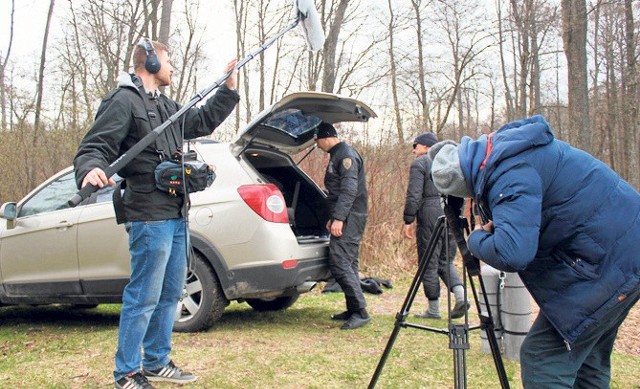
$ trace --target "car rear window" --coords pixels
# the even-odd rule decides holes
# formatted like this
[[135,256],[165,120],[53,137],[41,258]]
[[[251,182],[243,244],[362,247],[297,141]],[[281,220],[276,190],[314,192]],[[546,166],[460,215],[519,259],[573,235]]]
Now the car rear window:
[[315,131],[315,128],[319,125],[321,121],[318,117],[311,115],[305,115],[300,109],[288,109],[277,113],[276,113],[268,118],[263,124],[265,126],[277,129],[287,133],[294,137],[297,137],[310,131]]

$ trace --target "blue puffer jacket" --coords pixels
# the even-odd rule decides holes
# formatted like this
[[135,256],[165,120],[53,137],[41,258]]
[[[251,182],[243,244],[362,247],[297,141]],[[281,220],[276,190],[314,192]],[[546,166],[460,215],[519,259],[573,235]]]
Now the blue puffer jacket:
[[470,252],[497,269],[518,273],[545,315],[569,344],[573,343],[586,328],[602,319],[613,307],[640,285],[640,194],[606,165],[584,152],[555,139],[548,123],[540,115],[510,123],[488,136],[484,135],[475,141],[465,136],[458,148],[461,165],[466,180],[472,184],[476,198],[494,222],[494,232],[474,231],[468,241]]

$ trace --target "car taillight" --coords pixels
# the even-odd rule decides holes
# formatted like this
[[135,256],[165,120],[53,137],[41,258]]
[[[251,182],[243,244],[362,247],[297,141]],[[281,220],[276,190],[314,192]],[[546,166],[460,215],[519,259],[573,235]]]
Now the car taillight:
[[260,216],[267,221],[279,223],[287,223],[289,222],[285,200],[279,189],[274,184],[259,184],[257,185],[247,185],[238,187],[238,192],[247,205]]
[[295,259],[288,259],[290,260],[286,260],[282,261],[282,265],[283,269],[292,269],[296,267],[298,263],[299,262]]

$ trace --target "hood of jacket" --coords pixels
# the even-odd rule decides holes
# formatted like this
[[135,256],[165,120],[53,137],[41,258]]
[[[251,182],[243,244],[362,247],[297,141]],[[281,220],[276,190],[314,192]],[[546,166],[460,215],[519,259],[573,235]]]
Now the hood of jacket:
[[117,78],[117,87],[122,88],[131,88],[135,90],[139,90],[143,85],[142,81],[137,75],[128,73],[121,70]]
[[462,138],[458,151],[462,170],[466,180],[472,183],[476,197],[481,196],[484,191],[486,179],[501,162],[532,148],[547,145],[555,139],[550,126],[542,116],[537,115],[532,117],[508,123],[491,134],[484,134],[476,140],[466,136]]

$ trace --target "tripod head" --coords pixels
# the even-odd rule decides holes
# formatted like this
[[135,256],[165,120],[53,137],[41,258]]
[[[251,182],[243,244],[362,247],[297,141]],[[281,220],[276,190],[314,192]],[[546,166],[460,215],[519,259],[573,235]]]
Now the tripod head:
[[455,240],[462,257],[465,266],[471,276],[476,276],[480,274],[480,267],[479,260],[469,251],[465,237],[465,230],[468,236],[469,233],[469,227],[468,220],[461,214],[465,199],[448,195],[443,195],[444,203],[444,211],[448,224],[450,230]]

